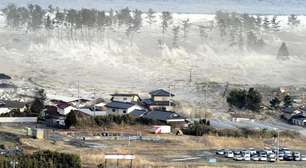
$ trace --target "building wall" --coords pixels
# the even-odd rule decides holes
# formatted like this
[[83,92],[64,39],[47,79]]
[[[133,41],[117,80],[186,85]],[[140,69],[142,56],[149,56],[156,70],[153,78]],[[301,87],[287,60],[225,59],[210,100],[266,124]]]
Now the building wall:
[[143,108],[137,105],[135,105],[127,109],[122,109],[108,108],[107,110],[107,114],[110,115],[124,115],[128,114],[134,110],[139,109],[137,110],[142,110]]
[[165,108],[166,111],[174,111],[174,107],[172,106],[157,106],[155,105],[153,106],[154,105],[150,106],[150,110],[158,109]]
[[169,101],[170,99],[170,97],[166,96],[155,96],[151,98],[155,101]]
[[139,97],[135,96],[114,96],[113,99],[113,101],[126,102],[138,102],[139,101]]
[[0,117],[0,123],[36,123],[37,121],[37,117]]

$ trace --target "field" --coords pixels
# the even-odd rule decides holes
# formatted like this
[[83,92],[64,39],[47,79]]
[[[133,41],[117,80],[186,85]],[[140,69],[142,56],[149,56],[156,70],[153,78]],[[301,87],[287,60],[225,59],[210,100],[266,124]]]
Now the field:
[[[271,167],[303,167],[303,162],[282,162],[278,164],[258,162],[236,162],[217,157],[215,154],[215,149],[227,148],[229,149],[258,148],[271,147],[271,139],[232,138],[211,136],[195,137],[191,136],[159,135],[154,135],[144,131],[142,135],[145,137],[153,137],[160,140],[154,141],[148,141],[144,140],[140,141],[116,140],[89,140],[83,141],[79,139],[74,135],[75,131],[57,131],[49,130],[49,136],[59,136],[58,141],[53,139],[39,140],[23,136],[20,134],[16,134],[13,132],[22,132],[22,128],[14,127],[5,127],[1,126],[0,133],[4,135],[4,129],[8,136],[1,136],[1,143],[7,143],[16,144],[20,143],[27,154],[37,150],[52,150],[60,152],[66,152],[80,155],[84,167],[93,168],[97,165],[104,162],[104,154],[116,153],[125,154],[133,154],[137,157],[133,164],[136,167],[221,167],[227,168],[234,167],[248,167],[252,168]],[[285,146],[291,149],[302,151],[306,151],[305,139],[303,138],[294,139],[282,138],[281,141],[281,146]],[[78,135],[86,133],[86,137],[90,137],[91,131],[78,130]],[[213,164],[209,164],[207,160],[211,158],[217,158],[217,163]],[[122,166],[126,165],[130,162],[126,161],[119,164]],[[117,129],[107,131],[117,131],[121,129],[115,128]],[[108,163],[116,165],[116,162],[110,162]],[[136,128],[140,131],[141,128]],[[96,132],[100,130],[95,130]]]

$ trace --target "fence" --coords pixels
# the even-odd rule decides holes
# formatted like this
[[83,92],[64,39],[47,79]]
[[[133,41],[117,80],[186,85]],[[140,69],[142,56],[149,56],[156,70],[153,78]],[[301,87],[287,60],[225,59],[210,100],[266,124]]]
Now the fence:
[[0,123],[36,123],[37,121],[37,117],[0,117]]

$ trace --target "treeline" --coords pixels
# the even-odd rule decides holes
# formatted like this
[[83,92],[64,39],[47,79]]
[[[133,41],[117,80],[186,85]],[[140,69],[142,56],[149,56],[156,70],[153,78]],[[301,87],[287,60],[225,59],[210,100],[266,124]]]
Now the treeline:
[[99,116],[93,117],[85,115],[77,111],[71,111],[67,116],[65,122],[65,124],[67,128],[74,127],[81,128],[94,127],[98,127],[109,128],[116,125],[155,125],[165,124],[158,121],[154,121],[150,119],[142,118],[136,118],[132,116],[128,115],[113,115]]
[[[250,49],[259,50],[265,45],[264,41],[262,37],[263,32],[276,32],[280,31],[280,27],[281,27],[279,18],[277,16],[273,16],[270,20],[266,15],[264,18],[261,16],[255,16],[247,14],[232,13],[217,11],[215,16],[216,22],[219,32],[220,37],[227,37],[229,40],[231,46],[238,46],[240,49],[245,47]],[[292,14],[292,15],[288,16],[288,25],[292,27],[299,26],[300,22],[297,17],[298,16]]]
[[13,167],[20,168],[81,168],[81,162],[80,157],[74,154],[61,153],[57,152],[47,151],[38,151],[40,152],[36,152],[31,155],[24,154],[16,156],[0,156],[0,168],[9,168]]
[[[190,127],[183,130],[184,134],[189,135],[199,136],[208,135],[219,136],[226,137],[230,137],[241,138],[239,137],[246,138],[273,138],[278,136],[278,132],[274,130],[262,129],[241,128],[233,129],[217,129],[213,127],[206,123],[196,122]],[[281,131],[280,130],[279,135],[283,137],[294,138],[298,137],[301,135],[297,132],[291,131]]]
[[[153,24],[158,24],[160,28],[160,37],[158,41],[159,46],[165,44],[165,34],[171,34],[172,47],[178,47],[187,41],[191,27],[198,31],[197,36],[202,43],[206,42],[210,34],[217,30],[221,38],[227,38],[231,46],[234,46],[242,49],[246,48],[256,50],[260,50],[265,44],[262,36],[262,32],[276,32],[280,30],[280,21],[276,15],[271,20],[267,17],[255,16],[247,14],[230,13],[220,11],[216,11],[215,22],[208,22],[201,24],[192,24],[188,18],[177,23],[173,23],[173,16],[172,12],[164,11],[158,14],[152,9],[145,11],[137,10],[139,9],[132,10],[127,7],[116,11],[111,9],[107,11],[103,10],[82,8],[83,9],[62,9],[58,7],[54,7],[50,5],[46,10],[40,6],[31,4],[26,7],[18,7],[14,4],[10,4],[2,10],[6,18],[7,26],[16,29],[24,28],[28,31],[36,31],[41,29],[52,30],[56,30],[57,36],[61,40],[65,38],[72,41],[81,40],[88,41],[89,45],[93,39],[100,41],[104,41],[104,39],[109,39],[108,34],[111,32],[124,32],[132,46],[134,37],[139,33],[145,23],[148,24],[150,29]],[[288,24],[291,26],[297,26],[300,22],[295,14],[288,17]]]

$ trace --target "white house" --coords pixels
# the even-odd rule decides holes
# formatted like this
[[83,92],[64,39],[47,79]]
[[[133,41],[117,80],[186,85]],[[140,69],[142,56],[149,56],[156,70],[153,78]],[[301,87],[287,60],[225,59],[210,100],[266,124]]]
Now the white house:
[[144,108],[140,106],[139,105],[127,102],[111,101],[113,102],[111,102],[106,105],[107,109],[107,114],[112,115],[123,115],[128,114],[135,110],[141,110]]
[[72,109],[73,110],[76,110],[76,108],[69,104],[64,102],[59,102],[56,107],[57,107],[57,112],[62,115],[66,115],[70,113]]
[[138,94],[128,93],[117,93],[110,95],[112,96],[111,101],[123,102],[136,103],[136,104],[140,102],[141,102],[141,100]]

